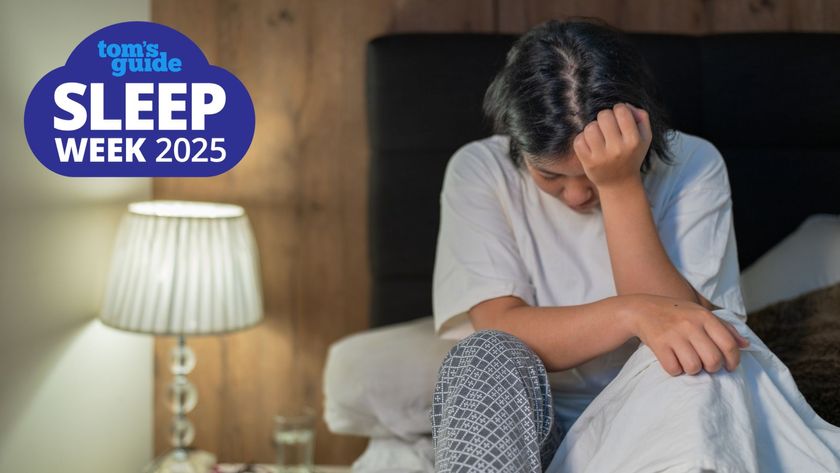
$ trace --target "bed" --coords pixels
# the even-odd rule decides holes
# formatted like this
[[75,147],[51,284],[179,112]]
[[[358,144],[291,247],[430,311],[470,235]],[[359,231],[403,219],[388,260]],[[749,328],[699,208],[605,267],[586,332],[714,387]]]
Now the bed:
[[[628,33],[649,61],[675,128],[710,140],[723,153],[730,179],[740,268],[748,268],[800,227],[812,215],[840,215],[840,131],[840,64],[837,60],[840,34],[806,33],[733,33],[692,36],[670,34]],[[418,33],[382,36],[371,41],[367,49],[366,94],[370,145],[369,242],[372,280],[370,332],[393,338],[397,326],[429,331],[431,324],[431,285],[438,220],[439,195],[445,165],[455,150],[467,142],[492,134],[481,114],[482,95],[515,38],[511,35]],[[415,404],[430,391],[429,379],[434,379],[435,365],[447,348],[446,342],[412,338],[404,345],[386,343],[378,347],[356,334],[332,348],[325,376],[325,418],[334,432],[371,436],[375,441],[355,466],[357,471],[376,471],[388,462],[404,462],[389,471],[429,471],[428,455],[429,442],[420,415],[403,425],[357,428],[337,419],[339,408],[364,397],[364,406],[382,419],[400,417],[399,406],[379,411],[377,398],[392,404],[395,396],[405,395],[382,381],[388,377],[377,371],[378,383],[360,386],[355,394],[338,394],[340,383],[328,378],[345,376],[367,356],[412,362],[418,358],[408,352],[429,345],[427,366],[417,367],[425,383],[405,387],[421,393],[411,399]],[[383,453],[385,448],[397,448],[395,437],[408,445],[403,455]],[[351,351],[355,342],[357,358],[342,352],[343,363],[336,362],[338,348]],[[377,454],[369,452],[375,443],[382,446]],[[420,459],[404,460],[412,453]]]

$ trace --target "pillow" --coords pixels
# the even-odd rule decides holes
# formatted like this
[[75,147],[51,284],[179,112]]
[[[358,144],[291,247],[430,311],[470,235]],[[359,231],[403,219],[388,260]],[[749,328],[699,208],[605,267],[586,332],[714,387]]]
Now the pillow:
[[404,322],[367,330],[343,337],[329,346],[323,380],[324,392],[324,420],[332,433],[374,437],[395,436],[408,441],[415,441],[423,436],[431,435],[430,413],[434,388],[440,367],[447,352],[458,341],[441,339],[435,335],[432,315]]
[[782,361],[790,370],[799,390],[818,415],[833,425],[840,425],[840,339],[840,283],[829,287],[815,290],[788,301],[780,302],[748,315],[747,323],[756,334]]
[[792,233],[762,256],[753,264],[741,273],[740,283],[747,312],[756,311],[780,301],[794,298],[805,293],[829,286],[840,282],[840,215],[826,214],[817,214],[809,217]]
[[431,435],[422,437],[415,441],[408,441],[393,437],[371,437],[365,452],[352,463],[352,473],[434,473],[434,449]]

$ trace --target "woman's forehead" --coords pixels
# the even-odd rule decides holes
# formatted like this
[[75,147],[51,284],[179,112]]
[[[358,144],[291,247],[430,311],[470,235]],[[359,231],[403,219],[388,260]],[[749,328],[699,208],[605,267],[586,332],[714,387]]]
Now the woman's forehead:
[[555,174],[562,174],[570,176],[576,176],[584,173],[582,165],[574,152],[563,155],[531,155],[525,154],[525,161],[533,168],[537,170]]

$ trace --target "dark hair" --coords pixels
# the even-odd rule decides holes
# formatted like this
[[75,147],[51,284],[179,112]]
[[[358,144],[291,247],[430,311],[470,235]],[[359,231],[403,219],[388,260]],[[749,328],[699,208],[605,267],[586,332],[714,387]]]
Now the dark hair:
[[669,129],[667,112],[658,100],[655,79],[642,55],[620,30],[599,19],[590,17],[572,17],[566,21],[550,20],[536,26],[519,37],[507,54],[506,62],[485,92],[483,107],[486,118],[491,119],[494,133],[510,135],[510,155],[517,167],[523,164],[522,151],[540,157],[573,152],[572,140],[590,122],[597,119],[597,113],[620,102],[627,102],[648,112],[652,135],[651,144],[641,167],[641,173],[648,172],[652,151],[665,163],[672,163],[665,136]]

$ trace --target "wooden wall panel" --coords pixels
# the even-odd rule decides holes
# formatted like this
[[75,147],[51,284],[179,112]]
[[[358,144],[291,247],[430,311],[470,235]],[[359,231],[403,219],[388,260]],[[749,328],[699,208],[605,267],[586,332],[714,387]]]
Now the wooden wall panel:
[[[189,340],[199,359],[191,379],[200,389],[200,403],[191,417],[197,428],[195,444],[216,453],[223,461],[272,461],[274,451],[270,442],[273,415],[282,408],[308,404],[321,410],[321,375],[328,345],[342,336],[367,328],[369,277],[367,264],[366,199],[367,148],[364,109],[364,46],[370,38],[391,31],[493,31],[493,2],[482,0],[459,3],[403,1],[383,1],[360,3],[337,1],[157,1],[153,3],[153,19],[178,29],[195,40],[214,63],[230,69],[244,82],[255,102],[258,126],[248,156],[228,174],[206,179],[155,179],[154,198],[177,198],[231,202],[243,205],[251,218],[261,254],[266,320],[255,329],[220,337],[205,337]],[[331,435],[321,421],[316,434],[316,460],[321,463],[348,463],[359,455],[366,444],[365,439]],[[160,401],[168,379],[168,352],[174,341],[160,338],[156,344],[156,453],[168,449],[168,413]]]
[[[266,321],[254,329],[219,337],[198,337],[189,340],[199,359],[191,379],[200,389],[200,402],[191,417],[196,425],[196,445],[216,453],[221,461],[273,461],[273,448],[270,442],[273,415],[280,409],[308,404],[322,410],[321,375],[328,345],[342,336],[367,328],[369,278],[367,256],[366,212],[368,151],[364,109],[364,47],[369,39],[388,32],[427,31],[520,32],[543,20],[578,15],[598,16],[625,30],[692,33],[769,30],[837,31],[840,26],[840,6],[831,0],[560,0],[370,0],[349,2],[340,0],[153,0],[153,20],[176,28],[196,41],[212,62],[233,71],[245,84],[254,99],[257,117],[255,138],[246,158],[227,174],[211,178],[154,179],[154,197],[233,202],[244,206],[252,222],[261,254]],[[156,341],[154,364],[156,381],[155,448],[157,454],[167,450],[169,414],[162,401],[169,378],[169,352],[174,340],[161,338]],[[315,454],[318,463],[348,464],[364,450],[366,439],[332,435],[319,421]]]
[[599,17],[627,31],[666,32],[689,34],[702,34],[720,32],[759,31],[840,31],[840,3],[835,0],[555,0],[499,0],[499,31],[515,33],[524,31],[531,26],[547,19],[581,15]]

